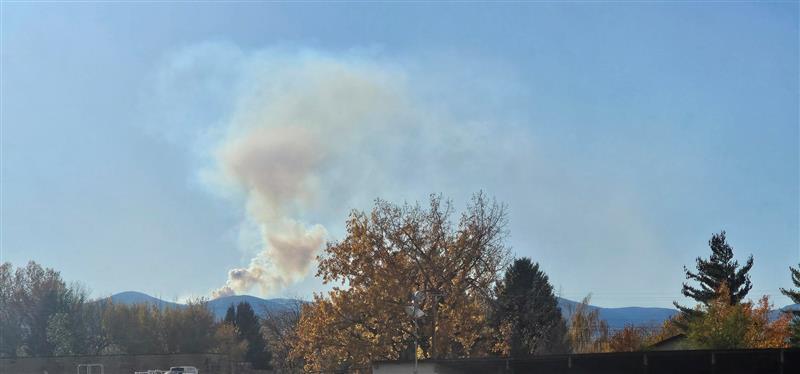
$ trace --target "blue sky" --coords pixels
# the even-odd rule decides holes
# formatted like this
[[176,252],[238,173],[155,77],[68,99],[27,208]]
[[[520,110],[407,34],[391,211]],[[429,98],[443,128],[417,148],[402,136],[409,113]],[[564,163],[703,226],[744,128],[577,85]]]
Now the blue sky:
[[[754,294],[773,294],[777,305],[789,302],[777,290],[789,285],[788,266],[800,262],[798,179],[798,7],[796,3],[711,3],[691,4],[413,4],[139,4],[2,4],[2,260],[21,265],[30,259],[61,270],[65,278],[85,283],[96,297],[133,289],[170,299],[207,294],[226,283],[228,269],[245,267],[256,254],[247,194],[221,188],[207,177],[219,171],[215,152],[230,136],[237,113],[248,110],[249,91],[294,81],[301,98],[307,85],[289,67],[336,67],[386,84],[388,95],[403,103],[400,117],[419,124],[372,132],[365,139],[348,140],[360,131],[336,137],[320,129],[324,141],[358,146],[360,155],[336,148],[314,173],[313,202],[291,207],[298,222],[324,225],[329,239],[341,238],[348,208],[367,209],[376,196],[398,201],[425,200],[428,193],[444,193],[462,208],[470,194],[481,189],[509,205],[512,251],[540,262],[562,295],[576,300],[591,292],[596,304],[666,306],[679,297],[683,266],[706,254],[709,235],[724,228],[741,261],[752,252]],[[269,292],[271,296],[306,296],[325,289],[311,272]],[[340,174],[359,180],[360,184],[341,183]]]

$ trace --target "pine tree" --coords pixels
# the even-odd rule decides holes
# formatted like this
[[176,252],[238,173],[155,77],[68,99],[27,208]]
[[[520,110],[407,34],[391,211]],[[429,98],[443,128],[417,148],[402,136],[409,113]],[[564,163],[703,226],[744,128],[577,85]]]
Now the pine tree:
[[[793,316],[790,326],[790,335],[789,342],[791,346],[800,348],[800,307],[796,305],[791,312]],[[800,290],[788,289],[781,288],[781,293],[787,296],[796,304],[800,304]],[[800,264],[797,269],[790,267],[790,269],[793,285],[796,287],[800,287]]]
[[[717,292],[725,283],[729,293],[727,298],[732,305],[739,304],[752,288],[752,286],[748,272],[753,266],[753,259],[752,254],[740,269],[738,262],[733,259],[733,249],[726,241],[726,234],[724,230],[718,234],[713,234],[708,243],[712,253],[708,260],[697,257],[696,262],[697,273],[690,271],[685,267],[686,279],[693,280],[699,282],[699,288],[693,287],[684,282],[682,289],[682,294],[706,306],[718,297]],[[698,311],[694,309],[685,307],[674,301],[675,306],[683,312],[689,315],[698,315]]]
[[223,318],[224,323],[236,326],[236,308],[234,304],[231,304],[226,311],[226,313],[224,319]]
[[248,341],[248,349],[245,355],[245,359],[252,364],[254,369],[268,369],[271,355],[267,348],[266,341],[261,333],[261,329],[260,320],[249,303],[243,301],[237,305],[235,316],[235,325],[238,329],[242,339]]
[[539,263],[534,263],[528,258],[516,259],[506,272],[504,279],[497,287],[497,299],[493,322],[503,334],[500,351],[513,357],[524,357],[537,354],[554,353],[562,353],[568,350],[566,339],[566,324],[562,317],[558,303],[547,276],[539,267]]

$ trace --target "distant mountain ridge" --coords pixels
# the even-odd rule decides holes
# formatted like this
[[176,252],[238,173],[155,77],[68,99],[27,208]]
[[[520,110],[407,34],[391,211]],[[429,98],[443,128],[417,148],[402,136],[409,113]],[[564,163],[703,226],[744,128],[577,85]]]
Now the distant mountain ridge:
[[779,309],[772,310],[770,313],[770,317],[773,321],[774,320],[780,317],[782,314],[800,310],[800,303],[796,304],[791,304]]
[[[296,307],[300,301],[292,299],[279,298],[271,299],[263,299],[258,297],[247,295],[233,295],[210,300],[206,303],[217,319],[223,319],[229,306],[238,304],[241,302],[248,302],[258,314],[264,315],[268,312],[277,312],[289,310]],[[115,294],[107,298],[100,300],[106,300],[110,299],[113,303],[117,303],[129,305],[138,304],[150,304],[154,305],[160,309],[177,308],[182,308],[187,305],[184,304],[166,301],[140,292],[132,291],[127,291]]]
[[127,291],[112,295],[108,298],[114,303],[127,304],[125,305],[140,304],[152,304],[161,309],[177,307],[181,307],[184,305],[163,300],[140,292],[131,291]]
[[[589,311],[598,310],[600,318],[606,321],[611,329],[619,329],[623,328],[627,325],[646,326],[653,326],[660,325],[666,320],[677,314],[678,310],[670,308],[652,307],[629,307],[607,308],[588,305]],[[562,298],[558,298],[558,304],[562,311],[562,315],[568,320],[580,303],[572,300]]]
[[[599,310],[600,318],[606,321],[611,329],[621,329],[627,325],[646,326],[657,326],[667,319],[677,314],[678,310],[670,308],[652,307],[628,307],[608,308],[589,305],[588,310]],[[227,308],[231,305],[235,305],[244,301],[250,303],[258,314],[264,315],[266,311],[277,312],[293,309],[304,302],[299,300],[282,298],[264,299],[249,295],[235,295],[208,300],[208,307],[218,319],[224,318]],[[156,305],[159,309],[185,307],[184,304],[166,301],[140,292],[128,291],[111,295],[108,299],[115,303],[129,304],[137,304],[146,303]],[[558,298],[558,303],[564,317],[568,320],[580,302],[563,298]],[[800,304],[793,304],[772,311],[770,316],[774,319],[778,317],[782,311],[796,310],[800,309]]]
[[[623,327],[627,324],[642,325],[657,325],[678,312],[674,309],[651,307],[636,307],[606,308],[589,305],[589,310],[599,310],[600,317],[608,322],[609,326],[613,329]],[[223,319],[227,309],[230,305],[235,305],[244,301],[250,303],[254,308],[256,312],[263,315],[267,311],[274,312],[293,308],[302,301],[282,298],[264,299],[249,295],[235,295],[208,300],[208,307],[218,319]],[[168,308],[180,308],[185,306],[184,304],[169,302],[140,292],[128,291],[113,295],[109,298],[116,303],[129,304],[150,303],[161,309]],[[569,318],[579,303],[568,299],[559,298],[559,305],[565,318]]]

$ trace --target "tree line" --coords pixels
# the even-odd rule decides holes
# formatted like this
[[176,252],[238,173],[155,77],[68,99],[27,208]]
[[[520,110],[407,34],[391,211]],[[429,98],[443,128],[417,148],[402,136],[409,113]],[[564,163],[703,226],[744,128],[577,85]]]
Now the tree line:
[[[457,215],[451,202],[433,194],[427,205],[393,204],[379,199],[370,212],[352,211],[346,223],[347,234],[342,240],[328,243],[318,258],[317,276],[333,288],[327,293],[315,294],[312,300],[287,311],[258,313],[246,302],[229,308],[224,319],[217,322],[202,300],[191,301],[185,308],[159,309],[152,305],[125,305],[88,300],[87,293],[76,285],[66,285],[57,272],[32,263],[14,270],[10,264],[0,266],[0,357],[125,353],[129,354],[219,352],[259,368],[271,367],[279,372],[359,370],[376,360],[501,356],[517,358],[543,354],[636,351],[667,338],[682,334],[687,348],[731,349],[800,346],[800,310],[771,319],[772,304],[766,296],[753,302],[746,299],[753,286],[748,273],[753,266],[752,255],[741,265],[736,261],[724,231],[713,235],[709,241],[710,257],[696,259],[695,270],[684,269],[687,280],[681,293],[697,303],[693,306],[675,305],[681,312],[656,329],[632,325],[613,332],[595,309],[590,308],[588,296],[571,311],[562,311],[550,280],[539,264],[528,258],[512,258],[505,243],[508,234],[506,207],[480,193],[475,195],[465,210]],[[794,287],[800,287],[800,269],[789,268]],[[795,303],[800,303],[800,290],[782,289]]]
[[[427,207],[405,204],[400,206],[379,199],[370,213],[353,210],[347,222],[347,235],[342,241],[328,243],[320,257],[317,276],[334,287],[329,293],[315,295],[313,301],[303,306],[289,358],[308,371],[352,370],[367,367],[372,361],[418,358],[453,358],[498,356],[519,358],[542,354],[637,351],[670,337],[685,335],[684,347],[722,349],[800,346],[800,311],[785,313],[775,320],[769,317],[773,306],[766,295],[754,302],[745,299],[752,287],[748,273],[753,265],[752,255],[742,266],[735,260],[724,231],[713,235],[709,241],[710,257],[696,259],[696,272],[684,268],[688,283],[682,286],[682,294],[695,301],[695,306],[676,305],[680,312],[657,328],[630,325],[613,332],[595,309],[590,308],[588,297],[572,311],[562,311],[549,279],[537,263],[528,258],[512,259],[505,244],[507,219],[506,207],[479,192],[455,222],[453,205],[439,196],[431,196]],[[800,291],[782,289],[783,293],[800,303]],[[794,287],[800,287],[800,270],[791,268]],[[417,306],[421,312],[412,317],[406,312]]]
[[217,321],[203,299],[189,301],[186,306],[161,308],[149,303],[127,305],[106,300],[90,300],[86,291],[77,284],[67,285],[56,271],[32,262],[15,270],[10,263],[0,264],[0,357],[128,354],[223,353],[235,361],[249,362],[256,368],[269,368],[270,354],[265,336],[260,332],[267,319],[258,316],[250,304],[245,302],[230,306],[223,321]]

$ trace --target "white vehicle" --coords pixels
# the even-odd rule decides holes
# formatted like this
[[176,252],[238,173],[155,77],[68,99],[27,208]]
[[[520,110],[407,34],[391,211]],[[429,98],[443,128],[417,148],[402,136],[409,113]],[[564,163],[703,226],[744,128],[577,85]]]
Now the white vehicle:
[[198,374],[198,370],[194,367],[190,366],[180,366],[178,367],[172,367],[164,374]]

